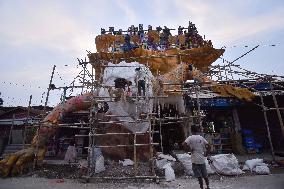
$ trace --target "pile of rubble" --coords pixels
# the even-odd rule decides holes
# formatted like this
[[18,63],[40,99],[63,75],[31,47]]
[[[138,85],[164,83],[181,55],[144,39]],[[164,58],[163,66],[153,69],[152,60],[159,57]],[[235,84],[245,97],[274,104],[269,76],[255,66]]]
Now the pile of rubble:
[[[206,167],[211,179],[218,178],[222,176],[233,176],[238,175],[249,176],[257,174],[270,174],[274,167],[270,164],[266,163],[263,159],[254,159],[245,161],[243,165],[239,163],[236,157],[232,154],[220,154],[209,157],[206,163]],[[128,178],[136,176],[144,176],[146,177],[152,175],[149,162],[145,163],[141,162],[137,163],[137,169],[134,168],[134,162],[128,158],[122,161],[104,160],[98,164],[98,160],[90,176],[96,178]],[[160,177],[165,177],[166,181],[172,181],[176,179],[176,177],[193,176],[191,158],[189,154],[185,153],[186,154],[176,154],[175,158],[169,155],[159,154],[156,156],[155,165],[155,174]],[[60,164],[55,165],[45,164],[37,170],[34,171],[27,176],[42,177],[52,179],[79,179],[83,176],[88,176],[87,162],[86,160],[82,162],[79,160],[78,164]]]

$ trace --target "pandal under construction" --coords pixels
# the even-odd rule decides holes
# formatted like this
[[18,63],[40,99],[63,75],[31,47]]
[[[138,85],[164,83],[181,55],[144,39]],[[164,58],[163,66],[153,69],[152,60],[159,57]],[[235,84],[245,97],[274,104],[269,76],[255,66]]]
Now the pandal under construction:
[[[141,178],[155,178],[155,159],[158,152],[167,153],[171,141],[166,140],[168,136],[162,134],[163,127],[169,125],[176,130],[172,134],[176,134],[180,141],[190,134],[190,128],[192,124],[202,126],[202,121],[205,115],[200,108],[200,96],[205,95],[209,98],[220,97],[234,98],[249,103],[254,103],[255,98],[263,99],[263,93],[247,86],[245,82],[259,82],[260,80],[279,87],[283,77],[274,75],[260,74],[245,69],[234,63],[254,50],[259,46],[255,47],[232,62],[221,58],[226,49],[215,49],[210,40],[205,40],[198,32],[194,24],[190,22],[188,27],[178,27],[176,36],[172,34],[176,29],[158,27],[154,29],[149,25],[146,31],[140,23],[139,27],[131,26],[125,31],[121,30],[115,31],[114,27],[109,27],[109,30],[101,29],[101,35],[96,36],[95,40],[97,53],[87,52],[88,60],[78,59],[80,65],[83,69],[76,78],[80,80],[82,85],[76,86],[73,81],[69,86],[57,87],[53,84],[54,66],[51,76],[46,99],[45,106],[53,89],[63,89],[64,97],[61,103],[45,116],[41,122],[25,128],[37,128],[35,135],[29,145],[24,149],[8,156],[0,162],[0,171],[2,176],[17,175],[29,167],[34,167],[45,159],[47,141],[54,136],[59,128],[83,129],[88,131],[84,134],[76,134],[75,138],[87,138],[89,145],[84,147],[88,150],[88,176],[93,175],[94,163],[92,159],[96,150],[100,149],[104,158],[117,160],[126,159],[132,159],[134,163],[134,174],[130,177]],[[149,165],[148,175],[139,175],[138,170],[140,161]],[[77,96],[67,98],[67,92],[75,88],[80,88],[81,94]],[[283,136],[284,128],[277,101],[275,100],[275,109],[277,113]],[[223,59],[222,65],[211,65],[218,59]],[[242,82],[233,79],[233,75],[238,75],[243,78]],[[267,109],[262,102],[261,106],[265,117]],[[268,124],[266,122],[269,140],[271,141]],[[271,88],[271,94],[275,96],[272,86]],[[191,106],[187,107],[189,101]],[[91,69],[86,68],[91,65]]]

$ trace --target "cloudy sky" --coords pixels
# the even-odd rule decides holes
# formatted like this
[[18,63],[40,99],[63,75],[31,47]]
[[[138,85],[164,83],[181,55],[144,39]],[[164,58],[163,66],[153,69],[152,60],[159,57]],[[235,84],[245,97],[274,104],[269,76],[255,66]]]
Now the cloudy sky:
[[[124,29],[132,25],[142,24],[156,26],[167,26],[176,29],[179,25],[187,26],[189,20],[196,24],[200,34],[211,40],[216,48],[227,47],[224,56],[228,61],[233,60],[256,45],[261,45],[258,49],[237,62],[243,67],[261,73],[284,75],[284,0],[237,0],[233,1],[223,0],[142,0],[138,1],[134,0],[81,0],[45,0],[0,0],[0,65],[0,90],[5,106],[18,105],[27,106],[29,95],[33,95],[32,105],[40,105],[43,94],[47,89],[53,65],[57,65],[54,80],[55,86],[62,86],[70,83],[75,76],[79,73],[80,69],[76,68],[77,62],[76,57],[84,58],[87,50],[95,52],[95,36],[100,33],[100,28],[107,28],[111,26]],[[49,105],[53,105],[59,102],[60,91],[52,91]],[[277,45],[275,47],[269,46],[273,44]]]

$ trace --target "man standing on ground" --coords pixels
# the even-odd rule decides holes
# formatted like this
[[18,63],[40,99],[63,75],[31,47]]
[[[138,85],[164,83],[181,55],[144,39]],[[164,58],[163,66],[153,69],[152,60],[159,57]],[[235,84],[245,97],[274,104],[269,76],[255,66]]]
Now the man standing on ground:
[[183,142],[183,146],[186,151],[190,151],[191,153],[192,165],[192,169],[195,177],[198,179],[199,183],[201,189],[204,189],[203,185],[203,181],[202,178],[204,179],[207,186],[207,188],[205,189],[209,189],[209,183],[208,176],[206,168],[205,159],[205,154],[210,150],[210,146],[206,140],[201,136],[196,134],[200,131],[200,127],[195,126],[191,126],[192,136],[190,136]]

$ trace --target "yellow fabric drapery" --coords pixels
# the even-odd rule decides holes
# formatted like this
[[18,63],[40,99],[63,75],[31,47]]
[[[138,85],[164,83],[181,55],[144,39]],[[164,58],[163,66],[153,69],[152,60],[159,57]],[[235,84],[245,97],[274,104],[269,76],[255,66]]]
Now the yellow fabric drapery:
[[250,91],[246,88],[243,88],[235,87],[231,85],[215,85],[217,86],[212,86],[212,90],[217,93],[224,97],[235,97],[242,100],[248,101],[248,102],[253,100],[253,97],[254,99],[256,95]]

